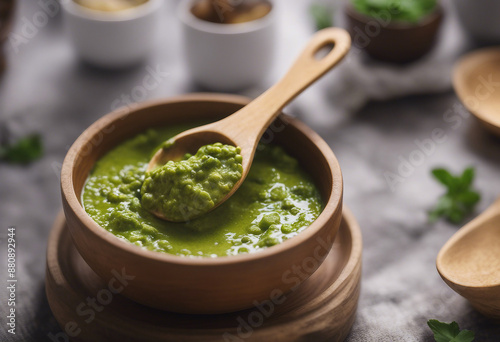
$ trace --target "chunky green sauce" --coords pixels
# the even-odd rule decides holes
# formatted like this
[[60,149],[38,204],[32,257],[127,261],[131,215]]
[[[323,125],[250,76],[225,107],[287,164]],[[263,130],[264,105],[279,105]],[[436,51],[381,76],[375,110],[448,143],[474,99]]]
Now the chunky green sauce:
[[180,222],[186,221],[202,215],[213,209],[215,205],[229,193],[237,182],[241,179],[243,170],[242,165],[241,148],[233,146],[216,143],[210,145],[202,146],[195,155],[186,155],[182,161],[171,161],[147,173],[141,190],[142,198],[142,205],[147,211],[160,213],[171,221]]
[[98,224],[120,238],[150,250],[185,256],[198,256],[213,257],[252,252],[277,244],[296,235],[308,227],[319,215],[323,207],[319,193],[309,176],[300,167],[296,159],[291,157],[279,146],[260,144],[249,174],[239,189],[228,200],[212,211],[196,219],[181,223],[168,222],[157,218],[141,206],[141,192],[149,159],[164,141],[196,125],[179,125],[174,127],[150,130],[123,143],[112,150],[97,162],[84,188],[82,199],[85,210]]

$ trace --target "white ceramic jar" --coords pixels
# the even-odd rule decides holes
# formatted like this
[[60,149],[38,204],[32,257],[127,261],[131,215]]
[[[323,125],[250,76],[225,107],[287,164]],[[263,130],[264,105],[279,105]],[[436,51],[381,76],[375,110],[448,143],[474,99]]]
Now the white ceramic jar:
[[146,57],[152,49],[158,32],[163,0],[150,0],[138,6],[123,10],[111,12],[98,11],[84,7],[71,0],[63,0],[62,4],[65,21],[68,30],[74,47],[77,53],[83,60],[98,66],[108,68],[122,68],[138,63]]
[[191,75],[195,82],[206,88],[217,91],[237,91],[258,84],[268,73],[272,65],[275,47],[275,26],[274,5],[271,1],[272,9],[266,16],[259,19],[243,23],[233,24],[220,24],[203,20],[195,16],[191,11],[196,0],[182,0],[178,7],[178,16],[182,24],[184,56]]

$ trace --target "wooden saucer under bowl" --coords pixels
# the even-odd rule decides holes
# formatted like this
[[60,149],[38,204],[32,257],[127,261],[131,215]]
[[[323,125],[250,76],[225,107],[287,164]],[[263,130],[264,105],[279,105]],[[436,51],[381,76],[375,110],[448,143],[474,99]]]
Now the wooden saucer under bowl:
[[[352,213],[344,207],[342,222],[332,249],[326,259],[312,276],[291,292],[276,298],[274,303],[268,301],[255,308],[228,314],[214,315],[197,315],[177,314],[146,307],[111,291],[120,287],[120,282],[107,283],[97,276],[78,253],[72,241],[62,212],[58,217],[49,238],[47,254],[46,292],[51,309],[61,328],[61,332],[52,332],[58,336],[64,335],[65,328],[73,341],[111,342],[146,341],[329,341],[343,341],[348,334],[354,321],[360,290],[362,244],[361,231]],[[290,281],[295,277],[300,277],[300,270],[290,268],[290,273],[283,276]],[[308,267],[306,261],[302,267]],[[95,302],[95,309],[90,303]]]

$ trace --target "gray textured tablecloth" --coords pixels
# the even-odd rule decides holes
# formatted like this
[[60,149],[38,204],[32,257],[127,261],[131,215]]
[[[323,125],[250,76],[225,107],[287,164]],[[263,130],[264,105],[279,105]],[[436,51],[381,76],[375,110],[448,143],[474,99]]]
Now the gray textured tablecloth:
[[[500,141],[484,132],[471,117],[449,123],[443,116],[448,110],[455,110],[460,103],[451,91],[449,80],[440,88],[441,94],[414,96],[386,102],[371,102],[359,111],[346,110],[339,114],[338,105],[331,94],[345,85],[332,83],[330,78],[317,84],[296,100],[287,111],[308,123],[322,135],[336,153],[343,171],[345,184],[345,203],[352,209],[362,228],[364,243],[362,290],[357,318],[348,341],[432,341],[432,335],[425,322],[432,317],[447,322],[457,321],[462,328],[474,330],[478,341],[500,341],[500,327],[481,316],[462,298],[449,289],[440,278],[435,268],[435,258],[440,248],[459,228],[444,222],[429,225],[426,214],[443,190],[429,175],[430,168],[443,165],[457,172],[469,165],[476,166],[478,178],[475,184],[482,194],[482,200],[476,212],[484,210],[500,193]],[[49,309],[44,292],[45,252],[47,238],[54,219],[61,206],[59,190],[59,171],[64,155],[71,144],[86,127],[110,110],[111,103],[123,94],[130,94],[134,86],[141,83],[148,66],[170,73],[147,97],[158,98],[199,90],[191,83],[179,52],[180,36],[171,1],[165,7],[162,39],[149,60],[137,68],[120,72],[107,72],[84,65],[75,57],[63,32],[60,15],[51,18],[45,26],[36,29],[17,51],[9,50],[9,67],[0,82],[0,115],[15,135],[38,131],[43,134],[45,153],[43,158],[27,167],[0,164],[0,295],[0,341],[45,341],[48,333],[60,331]],[[274,71],[262,85],[244,93],[250,96],[256,96],[284,72],[313,31],[307,13],[308,1],[281,1],[279,7],[278,56]],[[15,336],[6,333],[7,299],[7,281],[5,240],[9,225],[17,226],[17,327]],[[408,160],[412,152],[419,149],[417,142],[429,139],[434,129],[442,129],[447,137],[444,142],[436,143],[432,151],[399,183],[392,187],[386,180],[387,172],[397,173],[402,160]],[[15,32],[22,33],[23,28],[42,8],[39,2],[24,0],[19,3]],[[366,99],[359,99],[359,103],[352,99],[357,107]],[[450,59],[446,68],[452,68]]]

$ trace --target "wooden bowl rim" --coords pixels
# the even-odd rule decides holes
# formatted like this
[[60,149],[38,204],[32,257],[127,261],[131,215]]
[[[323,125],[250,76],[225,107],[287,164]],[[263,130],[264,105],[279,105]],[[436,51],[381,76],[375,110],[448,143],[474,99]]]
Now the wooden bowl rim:
[[465,100],[469,95],[466,84],[468,79],[466,75],[469,75],[482,63],[490,61],[494,59],[500,59],[500,47],[496,46],[497,47],[490,47],[484,48],[468,53],[460,58],[455,64],[453,72],[453,86],[461,102],[467,109],[471,113],[491,130],[498,135],[499,133],[495,130],[500,130],[500,124],[493,120],[493,116],[489,115],[470,107],[470,106]]
[[343,189],[343,179],[339,164],[333,152],[325,141],[316,132],[298,120],[285,115],[286,120],[314,143],[323,156],[331,171],[332,185],[330,196],[323,210],[316,220],[306,229],[296,236],[279,244],[255,253],[244,254],[233,256],[223,256],[215,258],[195,258],[179,256],[166,253],[156,252],[141,248],[119,238],[96,223],[87,213],[78,199],[74,190],[73,175],[74,164],[81,148],[91,141],[94,136],[110,123],[139,110],[156,106],[192,101],[207,102],[224,102],[243,106],[252,100],[243,96],[226,94],[206,93],[193,93],[191,94],[175,96],[167,99],[152,100],[137,104],[132,109],[124,111],[120,108],[104,116],[92,124],[78,137],[69,150],[63,162],[61,173],[61,191],[68,205],[77,217],[90,232],[117,248],[125,251],[134,256],[156,261],[185,266],[193,266],[214,267],[249,262],[254,262],[260,259],[269,258],[284,252],[289,249],[298,247],[302,242],[314,237],[319,230],[327,224],[331,215],[341,212]]
[[[386,26],[380,28],[386,30],[399,31],[411,29],[416,29],[431,25],[432,24],[437,21],[441,21],[444,16],[444,11],[442,5],[440,1],[438,1],[435,8],[430,12],[421,18],[418,22],[414,23],[398,20],[392,21]],[[375,18],[365,14],[358,11],[349,0],[344,7],[344,11],[347,16],[353,19],[361,22],[366,24],[376,19]]]

